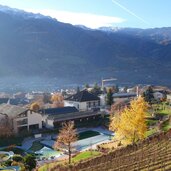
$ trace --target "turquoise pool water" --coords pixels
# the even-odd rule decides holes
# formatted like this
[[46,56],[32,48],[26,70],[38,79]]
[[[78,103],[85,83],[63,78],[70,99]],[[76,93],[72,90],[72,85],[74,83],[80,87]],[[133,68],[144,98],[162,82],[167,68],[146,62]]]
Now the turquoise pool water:
[[35,153],[39,159],[49,159],[56,158],[62,155],[63,154],[59,152],[47,147],[44,147],[40,150],[35,152]]

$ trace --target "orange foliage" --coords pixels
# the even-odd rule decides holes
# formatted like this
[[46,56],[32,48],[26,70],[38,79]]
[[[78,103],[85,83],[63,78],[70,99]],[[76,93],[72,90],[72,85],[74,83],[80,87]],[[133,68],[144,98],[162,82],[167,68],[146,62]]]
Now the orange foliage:
[[53,104],[52,103],[52,107],[64,107],[64,99],[62,95],[63,94],[57,93],[53,95],[52,94],[51,100]]

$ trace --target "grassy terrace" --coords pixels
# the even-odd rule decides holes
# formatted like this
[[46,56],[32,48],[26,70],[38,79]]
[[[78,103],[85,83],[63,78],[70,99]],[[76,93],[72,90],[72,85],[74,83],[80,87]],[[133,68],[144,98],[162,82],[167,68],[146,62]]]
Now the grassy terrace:
[[101,153],[97,151],[86,151],[84,152],[83,152],[79,154],[73,158],[72,159],[73,162],[80,162],[78,161],[82,160],[94,157],[100,155]]
[[169,121],[165,121],[162,126],[162,130],[164,131],[168,131],[171,127],[171,123],[170,125]]
[[[76,156],[72,158],[72,162],[76,163],[82,160],[89,159],[97,156],[101,154],[100,152],[96,151],[84,151],[86,152],[82,152],[77,155]],[[65,161],[60,161],[55,163],[46,164],[39,168],[38,171],[47,171],[49,169],[54,167],[59,164],[63,164],[68,161],[63,162]]]

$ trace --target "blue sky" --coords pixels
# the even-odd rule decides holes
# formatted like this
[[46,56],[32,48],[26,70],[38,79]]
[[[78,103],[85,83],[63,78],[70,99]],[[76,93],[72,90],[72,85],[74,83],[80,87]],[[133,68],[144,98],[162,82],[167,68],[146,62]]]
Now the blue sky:
[[88,27],[95,28],[103,26],[126,27],[148,28],[159,27],[166,27],[171,26],[171,0],[0,0],[0,5],[5,5],[16,8],[23,9],[27,11],[36,13],[40,13],[51,16],[58,19],[60,21],[68,23],[75,24],[85,25]]

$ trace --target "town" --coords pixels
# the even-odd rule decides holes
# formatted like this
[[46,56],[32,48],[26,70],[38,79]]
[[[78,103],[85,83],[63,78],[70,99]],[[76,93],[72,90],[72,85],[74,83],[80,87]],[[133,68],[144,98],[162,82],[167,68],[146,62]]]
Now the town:
[[[0,144],[1,170],[6,169],[22,170],[25,166],[24,160],[25,161],[34,163],[29,170],[36,168],[40,171],[50,168],[54,168],[61,162],[69,160],[69,163],[74,162],[74,163],[101,155],[109,151],[119,149],[125,146],[125,144],[115,138],[115,129],[112,129],[113,125],[117,125],[117,121],[112,119],[125,109],[130,106],[133,101],[142,97],[149,104],[145,119],[145,123],[147,126],[145,133],[144,138],[150,137],[164,131],[168,131],[171,127],[170,121],[171,107],[171,91],[168,87],[146,85],[148,86],[137,85],[130,87],[123,87],[113,84],[114,79],[102,80],[101,86],[96,83],[93,85],[85,84],[82,88],[78,87],[71,89],[61,90],[57,92],[32,92],[27,93],[19,92],[12,94],[4,93],[0,93]],[[69,129],[69,127],[75,129],[76,138],[70,140],[71,149],[70,150],[66,144],[61,146],[57,143],[62,129]],[[67,137],[69,141],[70,133]],[[62,138],[62,143],[66,140]]]
[[170,12],[171,0],[149,0],[99,0],[9,0],[0,0],[0,171],[171,171],[171,40],[171,27]]

